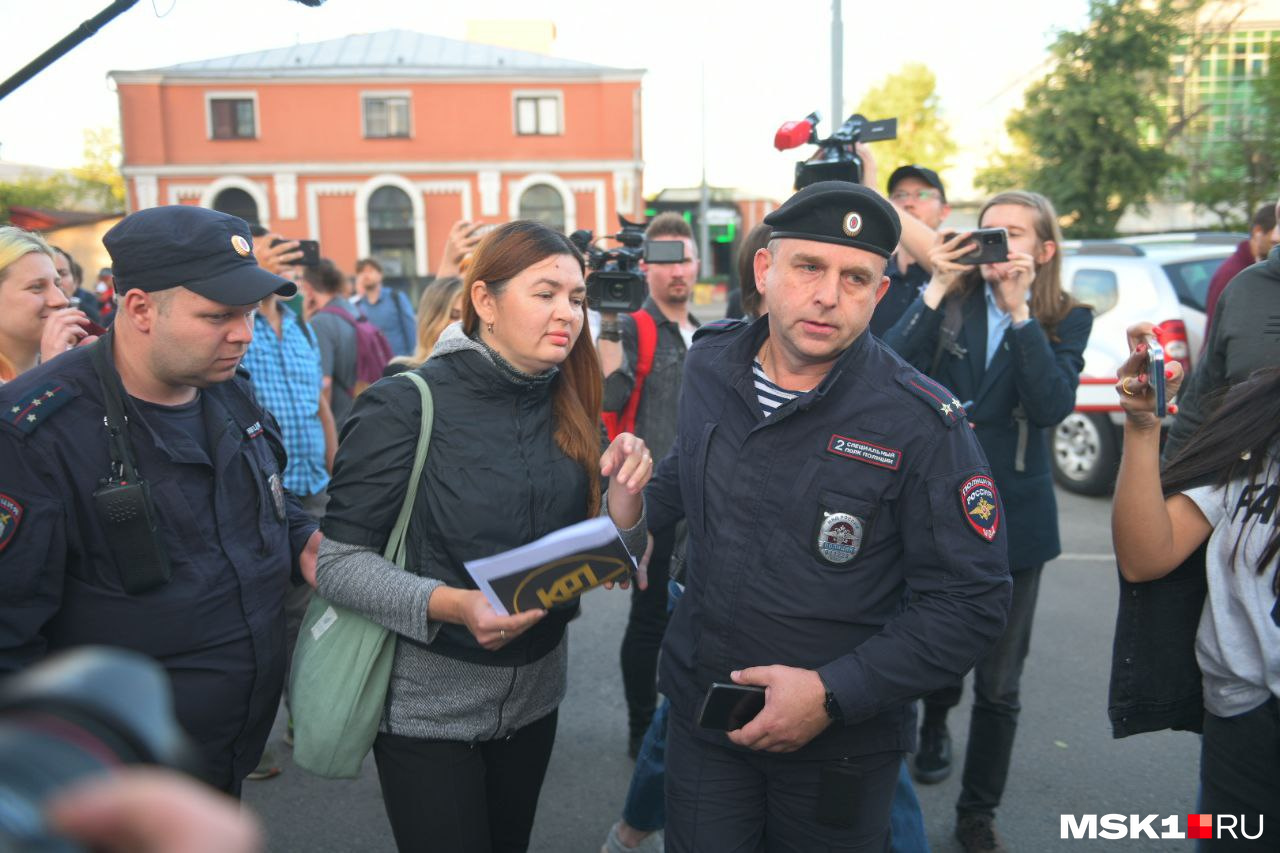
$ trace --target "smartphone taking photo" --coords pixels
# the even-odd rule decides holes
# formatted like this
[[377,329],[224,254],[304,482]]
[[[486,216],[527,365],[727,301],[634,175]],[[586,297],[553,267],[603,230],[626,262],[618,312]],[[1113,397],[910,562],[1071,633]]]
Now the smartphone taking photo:
[[1004,262],[1008,260],[1008,231],[1003,228],[980,228],[971,232],[968,239],[961,244],[972,247],[968,253],[955,259],[956,263],[967,265],[978,265]]
[[1147,376],[1148,382],[1155,395],[1155,415],[1160,418],[1166,417],[1167,411],[1166,379],[1165,372],[1165,354],[1162,346],[1154,336],[1146,336],[1147,351],[1148,355]]

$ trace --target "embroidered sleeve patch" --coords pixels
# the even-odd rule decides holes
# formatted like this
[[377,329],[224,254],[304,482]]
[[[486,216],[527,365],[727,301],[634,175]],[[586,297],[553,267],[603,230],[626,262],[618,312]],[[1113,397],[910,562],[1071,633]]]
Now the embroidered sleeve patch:
[[0,493],[0,552],[3,552],[13,539],[16,533],[23,514],[23,506],[8,495]]
[[885,447],[868,442],[837,435],[832,435],[827,450],[832,454],[852,459],[891,470],[898,470],[901,464],[902,454],[900,450]]
[[973,530],[987,542],[994,541],[999,527],[999,508],[994,481],[989,476],[977,475],[968,479],[960,488],[961,503],[966,519]]

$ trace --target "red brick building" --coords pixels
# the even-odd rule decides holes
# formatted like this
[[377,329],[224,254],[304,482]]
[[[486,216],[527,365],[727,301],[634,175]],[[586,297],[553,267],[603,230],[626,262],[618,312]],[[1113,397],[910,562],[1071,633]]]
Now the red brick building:
[[567,232],[581,227],[608,234],[617,229],[617,211],[632,219],[643,215],[640,95],[641,71],[609,68],[520,51],[395,30],[146,70],[111,72],[120,98],[124,170],[131,210],[166,204],[199,204],[239,215],[291,237],[319,239],[322,253],[350,272],[358,256],[379,256],[390,275],[423,275],[437,264],[449,226],[460,217],[494,222],[535,217]]

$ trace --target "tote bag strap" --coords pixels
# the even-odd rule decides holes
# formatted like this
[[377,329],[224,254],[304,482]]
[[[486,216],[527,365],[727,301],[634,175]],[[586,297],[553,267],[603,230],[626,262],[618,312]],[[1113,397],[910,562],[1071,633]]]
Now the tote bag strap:
[[434,416],[432,395],[428,383],[415,370],[399,374],[408,378],[416,384],[420,393],[422,414],[415,458],[402,507],[387,543],[383,556],[404,570],[406,562],[407,531],[431,437]]

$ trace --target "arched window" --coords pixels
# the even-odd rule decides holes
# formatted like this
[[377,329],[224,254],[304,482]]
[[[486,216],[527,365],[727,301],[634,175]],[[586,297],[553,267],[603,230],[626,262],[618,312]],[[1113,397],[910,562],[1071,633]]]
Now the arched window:
[[564,232],[566,222],[563,198],[555,188],[546,184],[535,184],[530,186],[521,194],[519,204],[519,218],[537,221],[559,232]]
[[250,225],[260,225],[258,206],[252,196],[243,189],[233,187],[221,190],[214,199],[212,205],[212,209],[239,217]]
[[368,201],[368,222],[370,254],[379,260],[387,277],[411,276],[415,270],[414,214],[411,199],[402,189],[394,186],[383,186],[373,192]]

